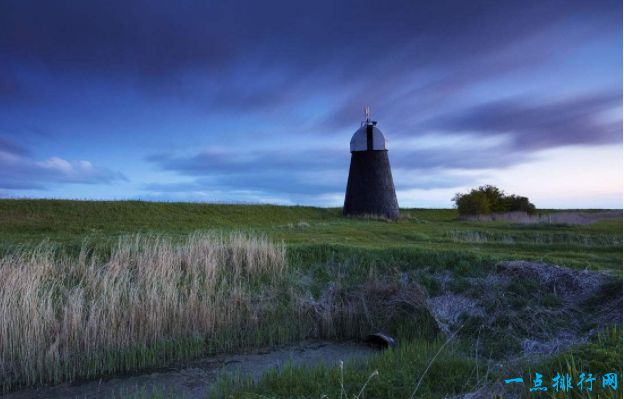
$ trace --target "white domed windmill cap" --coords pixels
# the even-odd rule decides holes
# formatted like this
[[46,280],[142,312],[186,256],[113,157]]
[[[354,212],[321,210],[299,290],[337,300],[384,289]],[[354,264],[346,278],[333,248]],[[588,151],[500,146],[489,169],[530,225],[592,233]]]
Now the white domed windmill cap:
[[387,142],[384,135],[378,127],[377,129],[377,122],[370,119],[370,111],[369,107],[365,107],[365,114],[366,120],[362,123],[360,128],[353,135],[350,142],[350,152],[374,150],[381,151],[387,150]]

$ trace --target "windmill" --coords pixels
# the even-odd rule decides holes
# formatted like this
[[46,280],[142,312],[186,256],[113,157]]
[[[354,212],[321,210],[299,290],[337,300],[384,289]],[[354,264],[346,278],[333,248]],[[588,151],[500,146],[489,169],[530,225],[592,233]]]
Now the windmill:
[[371,120],[369,107],[365,107],[365,120],[351,138],[350,149],[352,155],[343,210],[343,215],[374,215],[381,216],[391,219],[398,219],[400,214],[388,156],[387,143],[384,135],[377,126],[377,122]]

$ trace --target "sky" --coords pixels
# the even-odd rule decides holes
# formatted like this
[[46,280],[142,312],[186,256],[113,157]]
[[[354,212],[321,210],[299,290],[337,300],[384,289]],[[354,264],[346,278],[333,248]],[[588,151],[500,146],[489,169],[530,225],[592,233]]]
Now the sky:
[[51,1],[3,0],[0,4],[0,197],[263,203],[342,206],[350,162],[349,141],[362,122],[366,105],[386,137],[400,207],[451,207],[453,194],[484,184],[494,184],[506,192],[527,196],[539,208],[622,208],[622,1],[572,1],[291,1]]

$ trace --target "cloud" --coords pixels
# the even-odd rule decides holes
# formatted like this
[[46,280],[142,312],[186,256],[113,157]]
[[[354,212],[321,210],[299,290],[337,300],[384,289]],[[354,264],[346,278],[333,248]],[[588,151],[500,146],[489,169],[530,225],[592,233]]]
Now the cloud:
[[[284,147],[280,149],[259,151],[236,147],[231,149],[209,148],[196,154],[184,155],[165,153],[150,156],[146,159],[160,169],[193,179],[182,183],[148,183],[143,188],[149,192],[165,193],[239,191],[246,190],[284,198],[292,202],[310,202],[310,198],[344,192],[348,174],[350,158],[349,150],[338,151],[334,149],[318,148],[297,149]],[[475,179],[459,170],[477,170],[509,166],[527,160],[526,154],[509,152],[504,141],[487,145],[473,137],[464,135],[450,141],[450,145],[436,145],[435,135],[426,139],[433,140],[434,145],[420,144],[422,148],[416,147],[418,143],[403,143],[388,152],[395,175],[395,183],[399,189],[426,189],[456,187]],[[453,146],[459,142],[463,145]]]
[[[217,4],[211,2],[127,1],[122,4],[99,0],[82,3],[66,0],[47,3],[23,0],[1,2],[0,7],[0,52],[8,65],[41,66],[53,75],[104,76],[111,82],[136,82],[147,93],[182,98],[202,107],[253,110],[287,106],[314,93],[322,93],[334,88],[345,93],[344,108],[381,98],[370,93],[387,93],[404,88],[404,76],[421,74],[436,81],[434,86],[423,84],[419,89],[434,93],[440,93],[471,81],[542,60],[539,54],[546,53],[559,43],[542,42],[541,47],[535,45],[534,56],[505,53],[508,48],[554,26],[583,14],[596,32],[619,32],[618,1],[545,1],[539,2],[443,1],[424,4],[407,1],[346,1],[294,2],[285,0],[265,2],[234,1]],[[18,76],[0,85],[10,94],[23,85]],[[490,59],[489,65],[479,64],[481,59]]]
[[180,175],[196,177],[192,182],[164,184],[160,183],[145,184],[144,190],[155,192],[170,192],[227,191],[231,192],[246,191],[275,195],[280,195],[284,198],[300,198],[334,190],[342,190],[343,181],[348,169],[348,157],[330,153],[320,156],[321,152],[297,152],[286,155],[278,151],[272,152],[241,154],[241,152],[220,153],[218,157],[209,155],[211,150],[189,157],[177,157],[161,155],[157,157],[150,157],[150,161],[155,163],[162,169],[176,172]]
[[97,167],[90,162],[84,160],[70,161],[57,157],[51,157],[45,160],[39,161],[32,158],[28,150],[10,141],[0,138],[0,188],[9,190],[30,189],[43,190],[54,184],[85,184],[108,183],[126,179],[121,173],[111,171],[105,168]]
[[622,141],[621,131],[622,121],[620,116],[616,121],[607,119],[605,114],[617,109],[621,116],[621,93],[603,93],[594,95],[561,100],[556,102],[530,101],[526,99],[511,99],[493,102],[472,107],[454,114],[447,114],[429,123],[431,127],[452,132],[470,131],[488,135],[507,135],[511,137],[513,146],[516,150],[527,151],[573,145],[618,143]]
[[[621,142],[621,117],[608,119],[607,114],[622,106],[618,94],[602,93],[594,95],[569,98],[555,102],[528,101],[522,98],[515,98],[480,105],[441,116],[425,123],[425,131],[438,132],[416,137],[397,135],[396,146],[390,146],[390,160],[395,173],[395,185],[401,190],[454,188],[464,186],[479,180],[477,175],[459,172],[498,170],[533,161],[535,153],[542,149],[584,145],[595,145]],[[322,193],[343,192],[348,171],[349,152],[333,148],[318,148],[310,147],[303,149],[284,147],[271,150],[257,150],[235,146],[231,148],[209,148],[196,154],[184,155],[165,153],[147,157],[148,161],[157,165],[161,169],[196,179],[190,183],[169,185],[149,184],[144,187],[147,191],[172,192],[210,190],[251,190],[295,200]]]
[[[615,109],[621,114],[620,67],[614,75],[612,63],[621,63],[621,1],[549,0],[537,2],[448,1],[424,2],[406,1],[232,1],[221,3],[195,1],[133,0],[117,3],[101,0],[81,3],[69,0],[46,2],[8,0],[0,3],[0,132],[15,142],[2,144],[0,187],[49,187],[51,183],[114,182],[123,176],[89,163],[58,158],[37,159],[27,150],[40,140],[54,140],[72,151],[98,151],[116,162],[121,155],[146,160],[160,172],[160,177],[139,166],[132,172],[146,180],[143,189],[150,194],[184,198],[187,192],[198,198],[275,198],[290,202],[336,199],[342,195],[349,167],[348,134],[367,103],[390,140],[390,157],[399,190],[444,190],[478,180],[480,170],[508,168],[531,161],[535,152],[543,148],[619,142],[621,117],[608,119],[603,115]],[[579,70],[590,66],[607,73],[588,72],[596,81],[586,82]],[[586,94],[614,83],[619,88],[613,93]],[[444,145],[425,146],[409,141],[424,137]],[[170,174],[183,182],[167,183]],[[344,146],[335,138],[345,133]],[[45,129],[28,128],[25,122]]]
[[317,169],[321,167],[335,167],[342,164],[339,159],[345,157],[345,152],[330,148],[324,149],[300,150],[285,147],[272,150],[264,150],[260,151],[247,148],[219,149],[210,148],[191,156],[178,156],[166,153],[148,156],[146,160],[158,164],[162,169],[180,172],[189,175],[208,175],[216,173],[223,173],[227,174],[253,171],[257,170],[272,171],[287,171],[292,168],[301,169]]
[[12,154],[15,156],[25,156],[29,155],[29,151],[21,145],[0,137],[0,154],[4,153],[7,154]]

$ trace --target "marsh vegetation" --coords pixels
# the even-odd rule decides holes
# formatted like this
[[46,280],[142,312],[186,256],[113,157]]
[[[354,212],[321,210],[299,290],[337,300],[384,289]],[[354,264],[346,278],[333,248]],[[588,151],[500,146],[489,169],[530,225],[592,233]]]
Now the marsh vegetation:
[[340,397],[342,389],[356,394],[374,371],[379,374],[369,382],[362,397],[443,397],[478,391],[494,394],[502,378],[535,370],[591,369],[597,373],[621,369],[622,231],[620,219],[585,225],[520,225],[504,222],[459,221],[454,210],[402,210],[403,219],[395,222],[374,218],[342,218],[338,209],[292,207],[123,202],[34,201],[0,200],[0,319],[5,321],[0,328],[0,379],[4,391],[152,369],[204,356],[269,348],[310,338],[359,340],[372,331],[383,330],[399,339],[399,347],[356,363],[345,363],[342,377],[335,366],[289,366],[252,382],[243,376],[223,378],[215,395],[242,397],[259,394],[271,397]]

